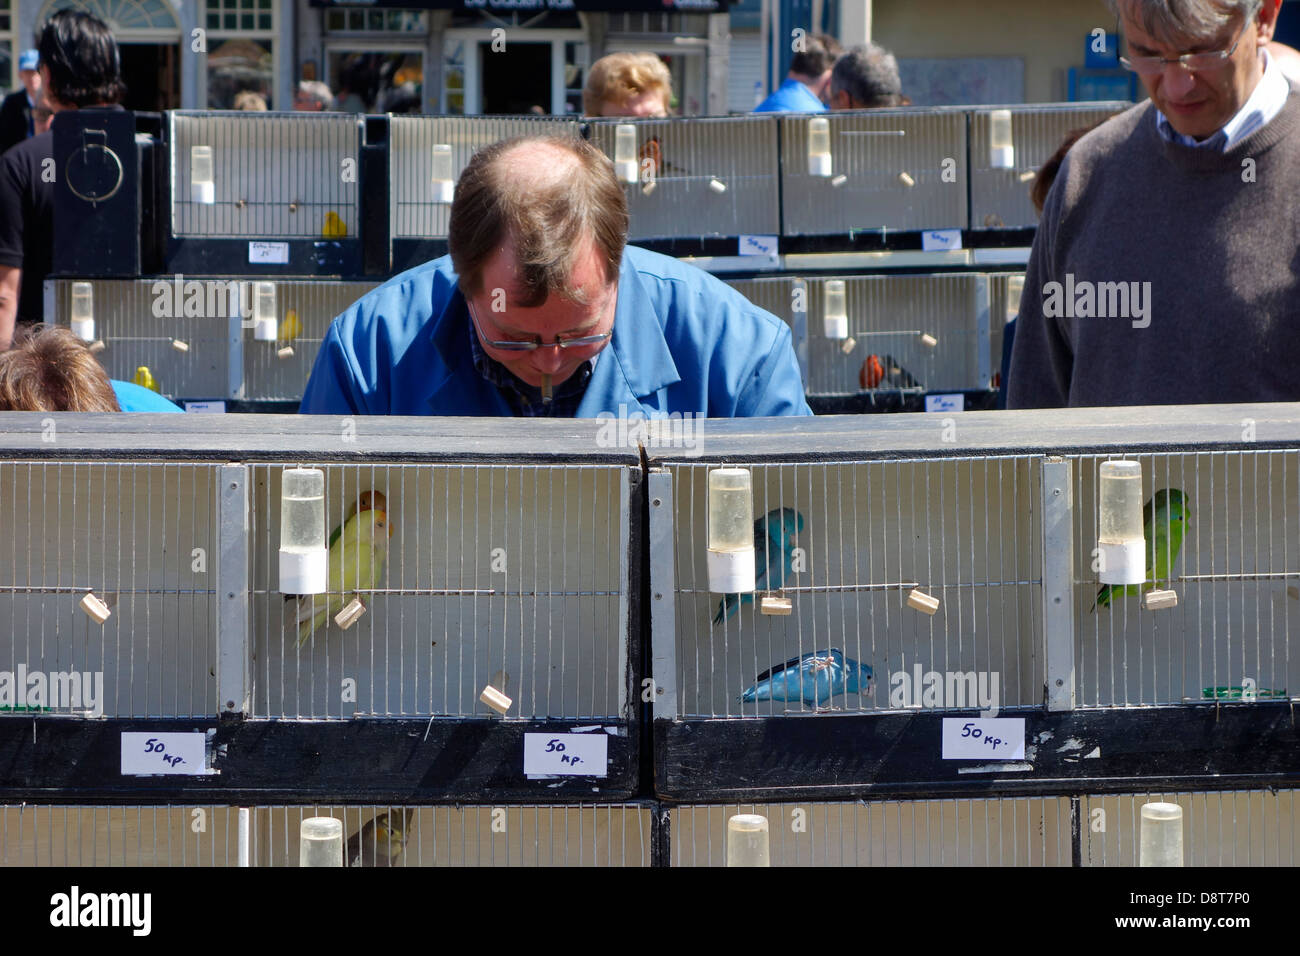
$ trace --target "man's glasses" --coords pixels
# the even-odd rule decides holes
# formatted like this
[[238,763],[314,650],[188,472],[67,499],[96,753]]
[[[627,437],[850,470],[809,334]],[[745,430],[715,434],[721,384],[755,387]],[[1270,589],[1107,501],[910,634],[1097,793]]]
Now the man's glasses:
[[612,331],[593,335],[570,337],[558,334],[554,343],[543,343],[538,335],[532,340],[507,340],[499,341],[490,339],[484,334],[473,306],[467,299],[467,304],[477,332],[488,346],[497,350],[524,352],[555,346],[564,349],[584,348],[604,344],[612,335]]
[[1172,58],[1141,56],[1129,58],[1121,56],[1120,61],[1125,68],[1141,75],[1156,75],[1162,73],[1167,64],[1178,63],[1185,69],[1192,72],[1208,71],[1222,67],[1235,52],[1246,29],[1251,21],[1247,19],[1235,41],[1229,49],[1215,52],[1191,53]]

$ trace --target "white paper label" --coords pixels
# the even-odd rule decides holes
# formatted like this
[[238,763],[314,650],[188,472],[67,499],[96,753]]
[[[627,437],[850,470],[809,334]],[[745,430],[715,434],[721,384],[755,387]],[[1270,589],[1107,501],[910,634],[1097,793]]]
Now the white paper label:
[[249,264],[266,264],[283,265],[289,263],[289,244],[286,242],[250,241],[248,258]]
[[942,739],[942,759],[1024,760],[1025,718],[958,718],[943,718]]
[[930,412],[959,412],[964,410],[964,396],[960,394],[936,394],[925,396],[925,411]]
[[552,775],[607,776],[608,735],[603,733],[576,734],[572,733],[549,734],[525,733],[524,772],[526,776]]
[[224,400],[214,400],[212,401],[185,401],[184,404],[185,411],[191,413],[226,413],[226,404]]
[[924,251],[958,250],[962,249],[961,229],[947,229],[945,230],[928,230],[922,232],[922,247]]
[[778,253],[778,237],[774,235],[740,235],[739,240],[739,256],[765,256],[775,258]]
[[205,767],[205,732],[121,732],[121,775],[207,775],[213,772]]

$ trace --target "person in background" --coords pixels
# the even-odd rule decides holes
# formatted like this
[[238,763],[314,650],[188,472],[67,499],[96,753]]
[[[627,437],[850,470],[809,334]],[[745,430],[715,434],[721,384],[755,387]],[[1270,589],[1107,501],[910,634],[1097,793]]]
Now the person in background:
[[850,47],[836,60],[831,72],[829,104],[832,110],[883,108],[907,105],[910,101],[903,96],[897,61],[893,54],[873,43]]
[[532,136],[494,143],[474,155],[457,182],[448,229],[449,255],[411,269],[362,297],[333,322],[323,341],[299,410],[319,414],[455,415],[583,418],[696,414],[716,418],[809,414],[789,326],[700,268],[626,244],[629,222],[626,195],[608,158],[591,143],[577,137]]
[[32,113],[36,106],[42,83],[38,68],[39,56],[37,49],[29,49],[21,52],[18,59],[18,70],[21,87],[5,97],[0,107],[0,154],[26,139],[36,135]]
[[146,412],[181,412],[180,408],[153,392],[135,384],[111,380],[84,344],[66,327],[37,325],[19,330],[10,349],[0,354],[0,411]]
[[334,110],[334,98],[327,85],[322,82],[313,80],[301,80],[298,85],[294,102],[294,111],[323,111]]
[[825,34],[818,34],[805,38],[805,49],[793,55],[787,77],[780,87],[755,107],[755,112],[791,112],[812,113],[826,111],[825,101],[829,99],[832,67],[843,51],[837,39]]
[[[1037,170],[1030,192],[1030,198],[1040,218],[1048,195],[1067,152],[1078,140],[1098,126],[1101,122],[1070,130],[1052,156]],[[1007,408],[1008,382],[1017,321],[1014,317],[1004,327],[998,392],[995,408],[1001,410]]]
[[585,114],[592,117],[617,116],[659,118],[668,116],[672,98],[672,79],[666,64],[653,53],[620,52],[603,57],[590,67],[583,93],[583,106]]
[[1300,401],[1300,286],[1294,267],[1300,258],[1295,183],[1300,180],[1300,99],[1267,51],[1282,0],[1111,0],[1122,22],[1126,54],[1120,63],[1138,74],[1150,98],[1111,119],[1083,138],[1067,153],[1045,205],[1028,264],[1009,376],[1008,406],[1012,408]]
[[263,95],[253,90],[243,90],[236,94],[232,103],[232,108],[237,111],[268,111],[267,101]]
[[[43,318],[43,282],[51,267],[53,255],[53,206],[55,183],[43,172],[53,161],[53,133],[48,131],[23,141],[0,157],[0,351],[8,347],[17,321],[38,322]],[[42,25],[38,39],[39,65],[46,104],[53,113],[81,109],[122,109],[118,104],[125,93],[117,45],[107,25],[92,15],[71,9],[61,9]]]

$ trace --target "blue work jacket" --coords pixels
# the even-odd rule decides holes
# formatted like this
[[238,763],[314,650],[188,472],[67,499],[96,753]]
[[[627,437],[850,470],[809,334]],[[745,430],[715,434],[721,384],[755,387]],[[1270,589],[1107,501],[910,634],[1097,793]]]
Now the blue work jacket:
[[755,108],[755,112],[790,112],[809,113],[826,112],[827,108],[806,84],[792,78],[787,78],[777,90],[770,95]]
[[[599,355],[576,416],[592,419],[605,412],[620,416],[638,411],[649,418],[692,413],[718,418],[809,414],[788,326],[703,270],[659,254],[628,246],[622,258],[613,336]],[[507,400],[474,368],[468,337],[472,334],[468,310],[448,255],[405,272],[363,297],[334,321],[317,357],[299,409],[305,414],[512,416]]]

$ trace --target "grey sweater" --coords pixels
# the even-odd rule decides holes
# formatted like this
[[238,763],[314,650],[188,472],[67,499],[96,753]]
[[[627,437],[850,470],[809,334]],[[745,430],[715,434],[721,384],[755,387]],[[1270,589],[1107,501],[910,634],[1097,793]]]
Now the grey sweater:
[[1194,149],[1165,141],[1156,130],[1154,107],[1147,101],[1104,123],[1073,146],[1047,199],[1028,266],[1010,368],[1008,408],[1300,400],[1300,97],[1294,87],[1281,114],[1227,152]]

